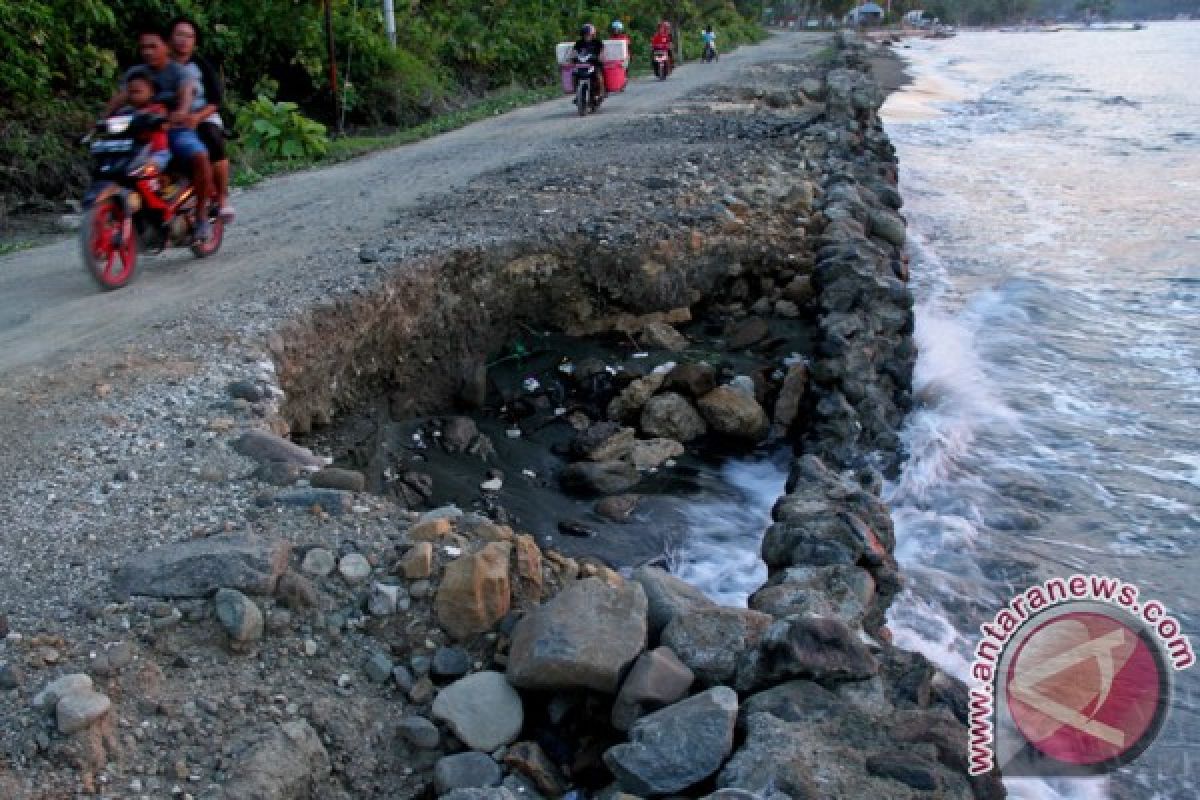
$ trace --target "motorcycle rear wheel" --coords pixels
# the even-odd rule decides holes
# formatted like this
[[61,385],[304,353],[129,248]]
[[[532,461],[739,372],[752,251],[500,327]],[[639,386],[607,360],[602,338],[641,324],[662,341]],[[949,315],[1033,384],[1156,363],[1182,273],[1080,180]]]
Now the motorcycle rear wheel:
[[109,197],[93,205],[85,212],[81,226],[81,249],[85,270],[103,290],[109,291],[123,288],[133,279],[136,270],[137,256],[137,234],[132,221],[123,205],[117,197]]
[[191,244],[190,248],[193,254],[197,258],[205,258],[214,255],[220,248],[223,241],[223,236],[225,223],[218,214],[210,214],[211,237],[207,243],[203,244],[195,243]]

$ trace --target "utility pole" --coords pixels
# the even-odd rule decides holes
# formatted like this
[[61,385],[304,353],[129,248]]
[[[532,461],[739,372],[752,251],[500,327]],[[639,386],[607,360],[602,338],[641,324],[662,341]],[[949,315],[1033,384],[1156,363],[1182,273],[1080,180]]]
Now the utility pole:
[[394,6],[393,0],[383,0],[382,4],[386,35],[392,47],[396,47],[397,36]]

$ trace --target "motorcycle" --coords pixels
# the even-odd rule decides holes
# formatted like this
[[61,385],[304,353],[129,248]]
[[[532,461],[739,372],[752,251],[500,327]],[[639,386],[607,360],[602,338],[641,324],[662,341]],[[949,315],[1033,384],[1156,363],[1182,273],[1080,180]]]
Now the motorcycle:
[[[188,247],[198,259],[217,253],[223,240],[224,225],[213,203],[200,204],[184,170],[171,163],[164,172],[149,158],[139,140],[167,123],[163,115],[138,113],[112,116],[97,122],[93,132],[84,138],[92,157],[92,183],[83,200],[84,214],[81,229],[81,248],[85,269],[103,290],[113,290],[125,287],[134,277],[140,248],[157,254],[168,247]],[[203,243],[195,239],[196,213],[209,215],[211,237]]]
[[573,58],[574,67],[572,74],[573,81],[575,88],[575,103],[579,116],[585,116],[589,113],[597,110],[601,102],[598,91],[598,65],[594,63],[592,54],[577,54]]
[[711,43],[706,42],[703,55],[703,61],[706,63],[711,63],[719,59],[717,51],[714,45]]
[[660,80],[666,80],[671,70],[670,55],[668,49],[656,49],[652,50],[652,59],[654,74]]

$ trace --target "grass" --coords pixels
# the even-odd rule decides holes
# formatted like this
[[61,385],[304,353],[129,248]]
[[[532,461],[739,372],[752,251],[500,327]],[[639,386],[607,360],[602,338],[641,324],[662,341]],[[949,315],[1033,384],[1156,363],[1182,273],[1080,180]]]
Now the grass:
[[437,116],[419,125],[383,134],[345,136],[331,140],[327,153],[323,156],[311,159],[256,161],[254,154],[244,153],[234,157],[233,185],[243,187],[252,186],[273,175],[338,163],[367,154],[424,140],[518,108],[538,103],[559,96],[561,89],[556,85],[534,89],[514,89],[502,92],[465,108]]
[[14,241],[0,241],[0,257],[23,251],[32,248],[35,242],[28,240],[16,240]]

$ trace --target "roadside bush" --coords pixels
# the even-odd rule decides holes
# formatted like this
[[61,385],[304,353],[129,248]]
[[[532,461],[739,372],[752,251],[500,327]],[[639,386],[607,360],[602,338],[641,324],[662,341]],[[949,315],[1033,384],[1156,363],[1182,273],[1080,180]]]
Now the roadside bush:
[[328,139],[325,126],[299,113],[297,104],[292,102],[276,102],[265,96],[259,96],[256,100],[243,106],[238,112],[236,127],[242,138],[242,146],[261,153],[269,158],[286,160],[303,159],[311,160],[326,154],[328,147]]

